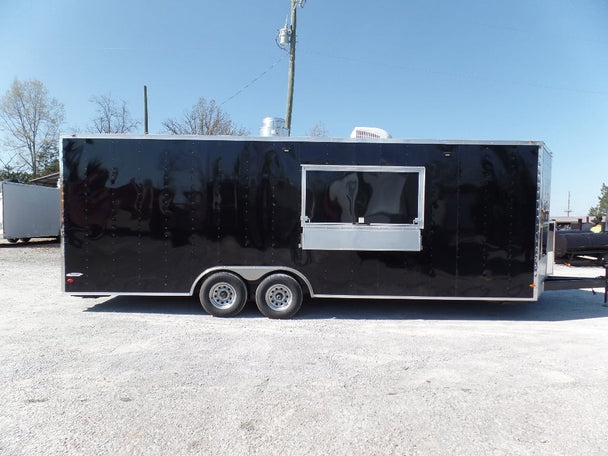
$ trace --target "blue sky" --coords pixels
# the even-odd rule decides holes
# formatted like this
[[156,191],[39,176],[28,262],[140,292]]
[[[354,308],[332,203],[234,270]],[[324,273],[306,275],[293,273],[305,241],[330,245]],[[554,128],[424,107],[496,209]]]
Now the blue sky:
[[[377,0],[309,0],[298,12],[298,35],[292,132],[299,137],[321,121],[332,137],[348,136],[354,125],[377,126],[388,130],[393,137],[427,139],[544,140],[553,152],[552,216],[564,216],[570,191],[572,215],[584,215],[597,201],[602,182],[608,182],[608,0],[513,0],[509,1]],[[264,116],[284,117],[287,85],[287,58],[274,41],[289,12],[290,0],[243,1],[231,0],[162,1],[0,0],[0,93],[4,93],[15,79],[40,79],[67,110],[64,131],[86,131],[94,114],[91,96],[108,95],[125,100],[135,118],[143,119],[143,85],[148,86],[151,133],[162,133],[161,121],[179,116],[201,97],[217,100],[236,123],[256,135]]]

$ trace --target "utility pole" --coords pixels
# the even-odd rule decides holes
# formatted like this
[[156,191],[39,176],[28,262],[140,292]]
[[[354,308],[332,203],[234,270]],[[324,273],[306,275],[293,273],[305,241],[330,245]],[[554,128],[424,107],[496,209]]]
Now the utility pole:
[[567,215],[567,217],[570,217],[570,213],[573,211],[570,208],[570,192],[568,192],[568,199],[567,206],[567,210],[565,211]]
[[291,124],[293,99],[293,95],[295,72],[296,35],[297,11],[297,6],[304,7],[305,0],[291,0],[291,24],[288,30],[289,42],[289,61],[288,78],[287,101],[285,121],[287,130],[289,135],[291,134]]
[[147,91],[147,87],[148,86],[144,85],[144,134],[148,134],[149,133],[148,126],[148,104]]

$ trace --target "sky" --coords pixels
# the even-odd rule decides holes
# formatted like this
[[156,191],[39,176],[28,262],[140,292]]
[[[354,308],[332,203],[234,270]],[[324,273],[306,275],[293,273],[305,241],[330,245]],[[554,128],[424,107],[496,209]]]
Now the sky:
[[[608,183],[608,0],[373,0],[308,0],[298,9],[292,136],[303,136],[321,122],[330,137],[348,137],[355,125],[385,128],[395,139],[544,140],[553,154],[551,216],[565,216],[569,197],[572,216],[583,216],[596,204],[603,183]],[[216,100],[235,123],[256,136],[265,116],[285,117],[288,61],[287,53],[275,41],[290,12],[290,0],[241,1],[237,0],[106,0],[102,2],[79,0],[0,0],[0,96],[6,92],[14,80],[38,79],[46,85],[50,95],[65,105],[66,117],[63,133],[90,131],[96,108],[90,97],[106,95],[126,102],[134,118],[143,120],[143,85],[148,87],[150,134],[162,134],[162,121],[179,117],[202,97]]]

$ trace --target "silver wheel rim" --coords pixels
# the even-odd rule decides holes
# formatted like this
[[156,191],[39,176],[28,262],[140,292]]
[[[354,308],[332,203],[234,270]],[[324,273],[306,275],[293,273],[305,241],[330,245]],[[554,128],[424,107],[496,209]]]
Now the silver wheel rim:
[[293,300],[293,296],[291,290],[286,286],[281,284],[277,284],[270,287],[267,291],[265,295],[266,301],[269,307],[275,310],[283,310],[287,308],[291,305]]
[[209,294],[209,300],[211,304],[215,307],[219,309],[225,309],[231,307],[235,303],[237,296],[237,292],[235,288],[230,284],[226,282],[219,282],[211,287]]

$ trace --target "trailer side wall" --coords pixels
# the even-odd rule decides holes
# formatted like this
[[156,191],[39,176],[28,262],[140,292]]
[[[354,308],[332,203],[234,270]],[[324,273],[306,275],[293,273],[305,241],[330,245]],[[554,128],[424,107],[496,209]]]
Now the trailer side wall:
[[10,239],[45,237],[59,237],[61,220],[59,188],[55,188],[9,182],[2,182],[2,195],[1,204],[2,218],[0,226],[3,237]]
[[[64,138],[62,147],[65,238],[64,247],[65,272],[79,277],[64,287],[70,293],[188,294],[197,278],[209,268],[235,267],[289,268],[307,279],[315,296],[432,297],[458,299],[535,299],[534,283],[539,273],[539,225],[538,182],[540,145],[536,144],[418,143],[394,141],[342,141],[272,140],[265,138],[223,139],[213,138]],[[302,172],[327,165],[344,167],[346,171],[363,167],[374,171],[375,167],[410,167],[424,170],[422,197],[424,224],[420,228],[420,249],[386,251],[351,247],[335,250],[302,248],[303,214],[307,198],[302,189]],[[410,214],[394,218],[403,229],[411,229],[416,219]],[[386,227],[388,223],[364,222],[360,227],[363,233]],[[331,199],[328,181],[327,217],[338,198]],[[381,188],[368,185],[368,199]],[[413,207],[413,200],[404,203],[402,198],[396,205]]]

